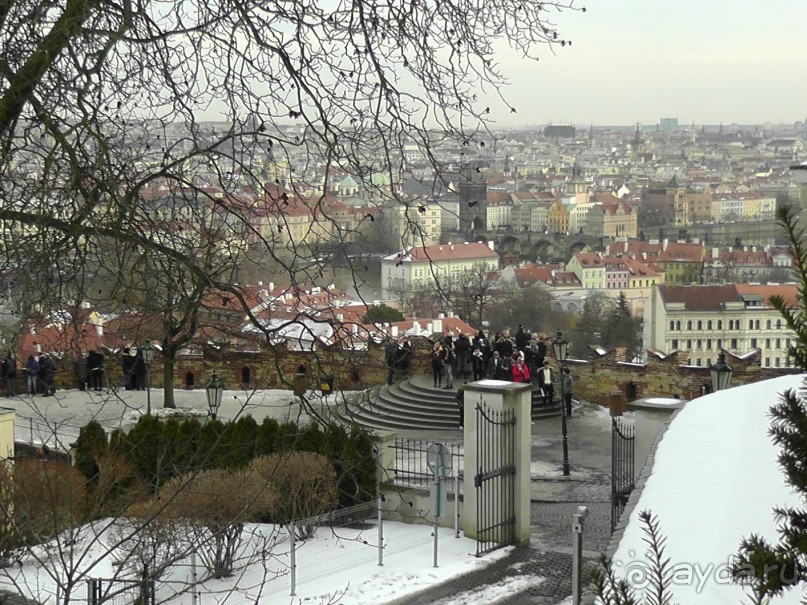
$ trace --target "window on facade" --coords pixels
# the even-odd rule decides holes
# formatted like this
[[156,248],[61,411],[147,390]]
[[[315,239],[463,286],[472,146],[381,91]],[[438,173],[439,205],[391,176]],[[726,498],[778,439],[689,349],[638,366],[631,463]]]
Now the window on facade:
[[677,350],[678,348],[678,341],[677,339],[673,339],[671,342],[671,345],[672,349]]
[[687,350],[691,350],[692,348],[692,340],[688,339],[687,342]]
[[671,331],[675,329],[674,326],[674,321],[671,320],[670,323],[669,328]]
[[712,320],[708,320],[707,323],[707,328],[708,330],[712,330],[713,328]]
[[776,329],[781,329],[782,325],[781,319],[778,319],[776,323]]
[[702,365],[701,362],[702,362],[701,358],[697,358],[699,359],[696,359],[696,366],[700,367]]
[[753,348],[756,348],[757,346],[757,340],[756,338],[752,338],[750,342],[750,346]]
[[780,349],[781,347],[781,340],[782,339],[778,338],[776,340],[776,349]]
[[765,358],[765,367],[770,367],[770,358]]
[[765,347],[766,349],[770,349],[771,347],[771,340],[769,337],[765,342]]
[[771,321],[772,320],[767,320],[766,325],[766,329],[770,330],[772,326]]
[[703,321],[699,320],[697,322],[697,328],[700,332],[703,328],[702,327],[702,322]]
[[718,320],[717,324],[717,328],[718,330],[722,330],[723,328],[722,320]]
[[776,357],[775,360],[775,367],[780,367],[781,361],[780,362],[780,357]]
[[696,348],[700,350],[701,348],[702,350],[702,340],[698,339],[696,342]]
[[687,322],[687,330],[691,331],[692,329],[692,321],[690,320],[688,321]]
[[755,323],[755,329],[759,330],[760,328],[760,320],[756,320]]
[[749,320],[748,325],[748,329],[751,330],[753,329],[754,325],[754,324],[753,320]]
[[733,349],[737,349],[738,345],[738,341],[736,338],[732,338],[734,339],[731,339],[731,348]]
[[711,339],[707,339],[706,342],[706,346],[707,350],[711,350],[712,348],[712,341]]
[[676,322],[676,330],[680,331],[681,329],[681,324],[680,320]]

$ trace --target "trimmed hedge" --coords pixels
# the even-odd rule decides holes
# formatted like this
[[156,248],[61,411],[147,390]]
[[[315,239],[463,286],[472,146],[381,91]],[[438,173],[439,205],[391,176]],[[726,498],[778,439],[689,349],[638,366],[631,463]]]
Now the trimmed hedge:
[[127,461],[136,474],[150,485],[153,494],[172,479],[192,472],[209,469],[235,470],[247,467],[254,458],[278,453],[297,452],[312,452],[324,455],[335,469],[340,506],[350,506],[374,498],[376,493],[376,468],[372,440],[368,434],[357,427],[348,430],[333,423],[323,428],[314,423],[302,428],[291,422],[279,423],[273,419],[265,419],[260,425],[251,416],[244,416],[233,422],[223,423],[219,420],[179,419],[146,415],[141,417],[136,425],[126,433],[115,431],[108,442],[102,427],[94,421],[83,427],[75,446],[76,466],[86,478],[90,490],[97,480],[98,472],[97,460],[109,448]]

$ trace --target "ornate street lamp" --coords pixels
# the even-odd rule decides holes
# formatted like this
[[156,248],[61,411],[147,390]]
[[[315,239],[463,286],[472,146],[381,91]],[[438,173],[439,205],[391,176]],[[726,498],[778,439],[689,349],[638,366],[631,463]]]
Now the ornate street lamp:
[[729,386],[733,369],[725,360],[725,355],[721,350],[717,362],[710,367],[711,380],[713,392],[727,389]]
[[224,388],[224,384],[220,381],[214,372],[210,381],[206,386],[206,393],[210,416],[215,420],[219,409],[221,405]]
[[155,356],[156,348],[150,341],[140,348],[143,360],[146,366],[147,406],[147,414],[151,415],[150,384],[150,368]]
[[563,363],[567,359],[568,343],[563,337],[561,331],[558,331],[557,336],[553,342],[553,351],[558,365],[558,369],[560,380],[561,404],[562,412],[562,436],[563,458],[563,476],[569,476],[570,472],[568,448],[567,427],[567,419],[564,388],[563,381]]

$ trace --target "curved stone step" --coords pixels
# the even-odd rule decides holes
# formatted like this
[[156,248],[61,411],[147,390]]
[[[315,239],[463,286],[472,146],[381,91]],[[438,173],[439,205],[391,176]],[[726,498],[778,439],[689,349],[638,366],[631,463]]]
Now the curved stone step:
[[[345,422],[358,424],[372,428],[396,430],[445,430],[458,429],[459,411],[455,401],[456,389],[446,390],[432,387],[432,377],[427,375],[418,375],[390,386],[385,385],[368,391],[346,403],[346,407],[339,415]],[[533,420],[560,415],[561,409],[559,401],[550,406],[541,406],[534,393]],[[455,380],[455,386],[465,383]]]

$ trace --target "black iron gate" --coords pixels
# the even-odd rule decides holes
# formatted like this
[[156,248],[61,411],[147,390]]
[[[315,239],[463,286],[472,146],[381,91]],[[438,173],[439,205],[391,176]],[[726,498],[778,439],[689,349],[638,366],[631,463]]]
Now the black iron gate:
[[614,531],[634,487],[634,463],[635,441],[635,430],[633,425],[624,422],[615,416],[612,420],[612,463],[611,486],[611,532]]
[[153,579],[133,580],[127,580],[89,579],[87,588],[88,596],[87,605],[100,605],[104,603],[111,605],[155,605],[155,584]]
[[481,398],[476,407],[476,441],[477,471],[474,478],[474,484],[476,489],[477,539],[476,556],[515,543],[515,414],[513,410],[498,411],[489,408]]

